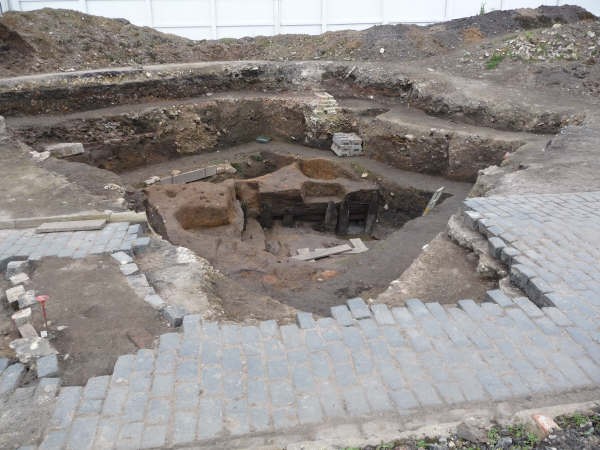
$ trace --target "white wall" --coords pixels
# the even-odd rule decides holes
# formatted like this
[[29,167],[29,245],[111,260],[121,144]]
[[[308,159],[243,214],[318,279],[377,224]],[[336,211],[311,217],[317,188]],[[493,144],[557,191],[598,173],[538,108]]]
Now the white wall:
[[151,26],[161,31],[196,39],[272,35],[282,33],[307,33],[312,34],[343,29],[363,29],[377,24],[396,23],[413,23],[424,24],[478,14],[483,1],[486,5],[486,10],[525,7],[536,7],[542,4],[577,4],[600,16],[600,0],[391,0],[0,0],[4,5],[16,10],[24,11],[46,7],[67,8],[93,14],[116,18],[125,18],[137,25]]

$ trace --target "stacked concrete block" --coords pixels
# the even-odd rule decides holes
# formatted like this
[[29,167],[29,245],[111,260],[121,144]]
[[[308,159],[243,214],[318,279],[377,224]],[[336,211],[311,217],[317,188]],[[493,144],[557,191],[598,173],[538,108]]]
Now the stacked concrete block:
[[350,156],[354,156],[361,155],[363,152],[362,144],[363,142],[361,137],[354,133],[334,133],[333,137],[333,141],[331,149],[336,155],[341,157]]

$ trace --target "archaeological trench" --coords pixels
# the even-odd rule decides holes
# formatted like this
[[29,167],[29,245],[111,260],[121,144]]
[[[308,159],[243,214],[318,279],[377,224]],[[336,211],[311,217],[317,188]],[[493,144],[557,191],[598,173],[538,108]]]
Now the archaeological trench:
[[[537,221],[572,201],[558,194],[598,190],[598,175],[546,178],[564,163],[553,161],[581,141],[581,149],[593,145],[599,124],[593,106],[496,86],[490,82],[388,63],[310,61],[306,62],[204,62],[28,76],[0,79],[0,112],[7,124],[1,151],[19,154],[3,161],[6,169],[27,175],[32,191],[51,193],[40,202],[2,217],[0,257],[3,270],[20,270],[14,262],[27,260],[25,290],[49,294],[50,340],[59,368],[44,376],[35,350],[16,348],[20,361],[7,366],[0,383],[21,425],[2,437],[6,449],[28,444],[49,448],[245,447],[316,440],[332,445],[373,440],[437,421],[459,421],[468,410],[493,411],[497,402],[509,402],[515,408],[594,399],[600,373],[596,322],[581,330],[570,323],[585,313],[598,317],[598,258],[586,274],[588,307],[569,315],[558,300],[515,269],[529,232],[537,227],[522,222],[529,212],[514,217],[518,227],[510,230],[512,209],[492,200],[518,194],[557,194],[540,204],[533,197],[515,209],[536,205]],[[94,257],[93,270],[70,295],[100,296],[81,317],[106,300],[117,315],[97,319],[104,329],[117,333],[139,328],[124,345],[98,340],[104,349],[79,349],[76,342],[94,341],[94,333],[56,314],[66,269]],[[36,234],[32,229],[46,222],[108,219],[104,229]],[[340,158],[330,150],[334,133],[354,133],[362,139],[362,154]],[[588,196],[589,214],[576,219],[591,229],[590,245],[597,243],[597,196]],[[49,145],[81,142],[84,152],[65,156],[45,153]],[[423,214],[432,194],[444,187],[436,207]],[[32,303],[34,327],[43,328],[38,304]],[[31,402],[46,413],[32,426]],[[103,353],[102,365],[82,356],[85,351]],[[94,291],[83,287],[97,276],[104,284]],[[84,249],[69,244],[94,232]],[[329,256],[308,257],[314,252],[341,248]],[[109,286],[123,284],[116,304]],[[593,169],[589,154],[572,156]],[[47,251],[28,242],[37,239],[52,247]],[[359,431],[344,435],[344,423]],[[555,145],[558,156],[546,156]],[[5,308],[6,321],[15,311]]]

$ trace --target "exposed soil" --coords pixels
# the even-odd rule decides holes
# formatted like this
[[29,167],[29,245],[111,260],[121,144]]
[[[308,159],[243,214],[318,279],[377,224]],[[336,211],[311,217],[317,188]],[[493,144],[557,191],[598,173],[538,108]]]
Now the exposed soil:
[[[137,296],[127,283],[114,260],[106,255],[76,260],[68,260],[56,258],[44,258],[32,274],[32,285],[37,293],[50,295],[50,299],[47,305],[48,318],[50,322],[49,330],[55,337],[51,341],[58,351],[63,385],[82,385],[92,376],[110,374],[118,356],[136,351],[140,347],[151,348],[154,343],[154,338],[168,330],[158,313]],[[41,314],[36,308],[34,315],[34,324],[37,330],[44,329]],[[57,328],[65,326],[61,331]]]
[[[578,7],[562,6],[496,12],[424,27],[409,25],[378,26],[364,31],[346,31],[326,33],[320,36],[290,35],[250,38],[238,40],[224,39],[217,41],[194,41],[158,32],[150,28],[133,26],[123,19],[114,20],[82,14],[74,11],[46,9],[30,12],[9,12],[0,19],[0,48],[6,55],[0,64],[0,76],[53,71],[67,71],[102,67],[196,61],[237,60],[308,60],[312,59],[349,60],[413,60],[447,53],[478,40],[521,30],[549,26],[555,23],[570,23],[595,17]],[[380,54],[380,48],[385,48],[385,54]]]

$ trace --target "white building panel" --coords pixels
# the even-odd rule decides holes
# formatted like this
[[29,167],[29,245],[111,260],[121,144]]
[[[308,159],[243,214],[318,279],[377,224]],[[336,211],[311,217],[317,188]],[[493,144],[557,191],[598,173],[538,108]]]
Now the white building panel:
[[212,23],[212,16],[210,12],[210,0],[152,0],[152,11],[154,19],[154,26],[159,27],[197,27],[201,26],[210,27]]
[[143,26],[147,26],[151,25],[150,15],[150,11],[146,4],[145,0],[87,0],[87,12],[90,14],[113,18],[124,18],[136,25]]

